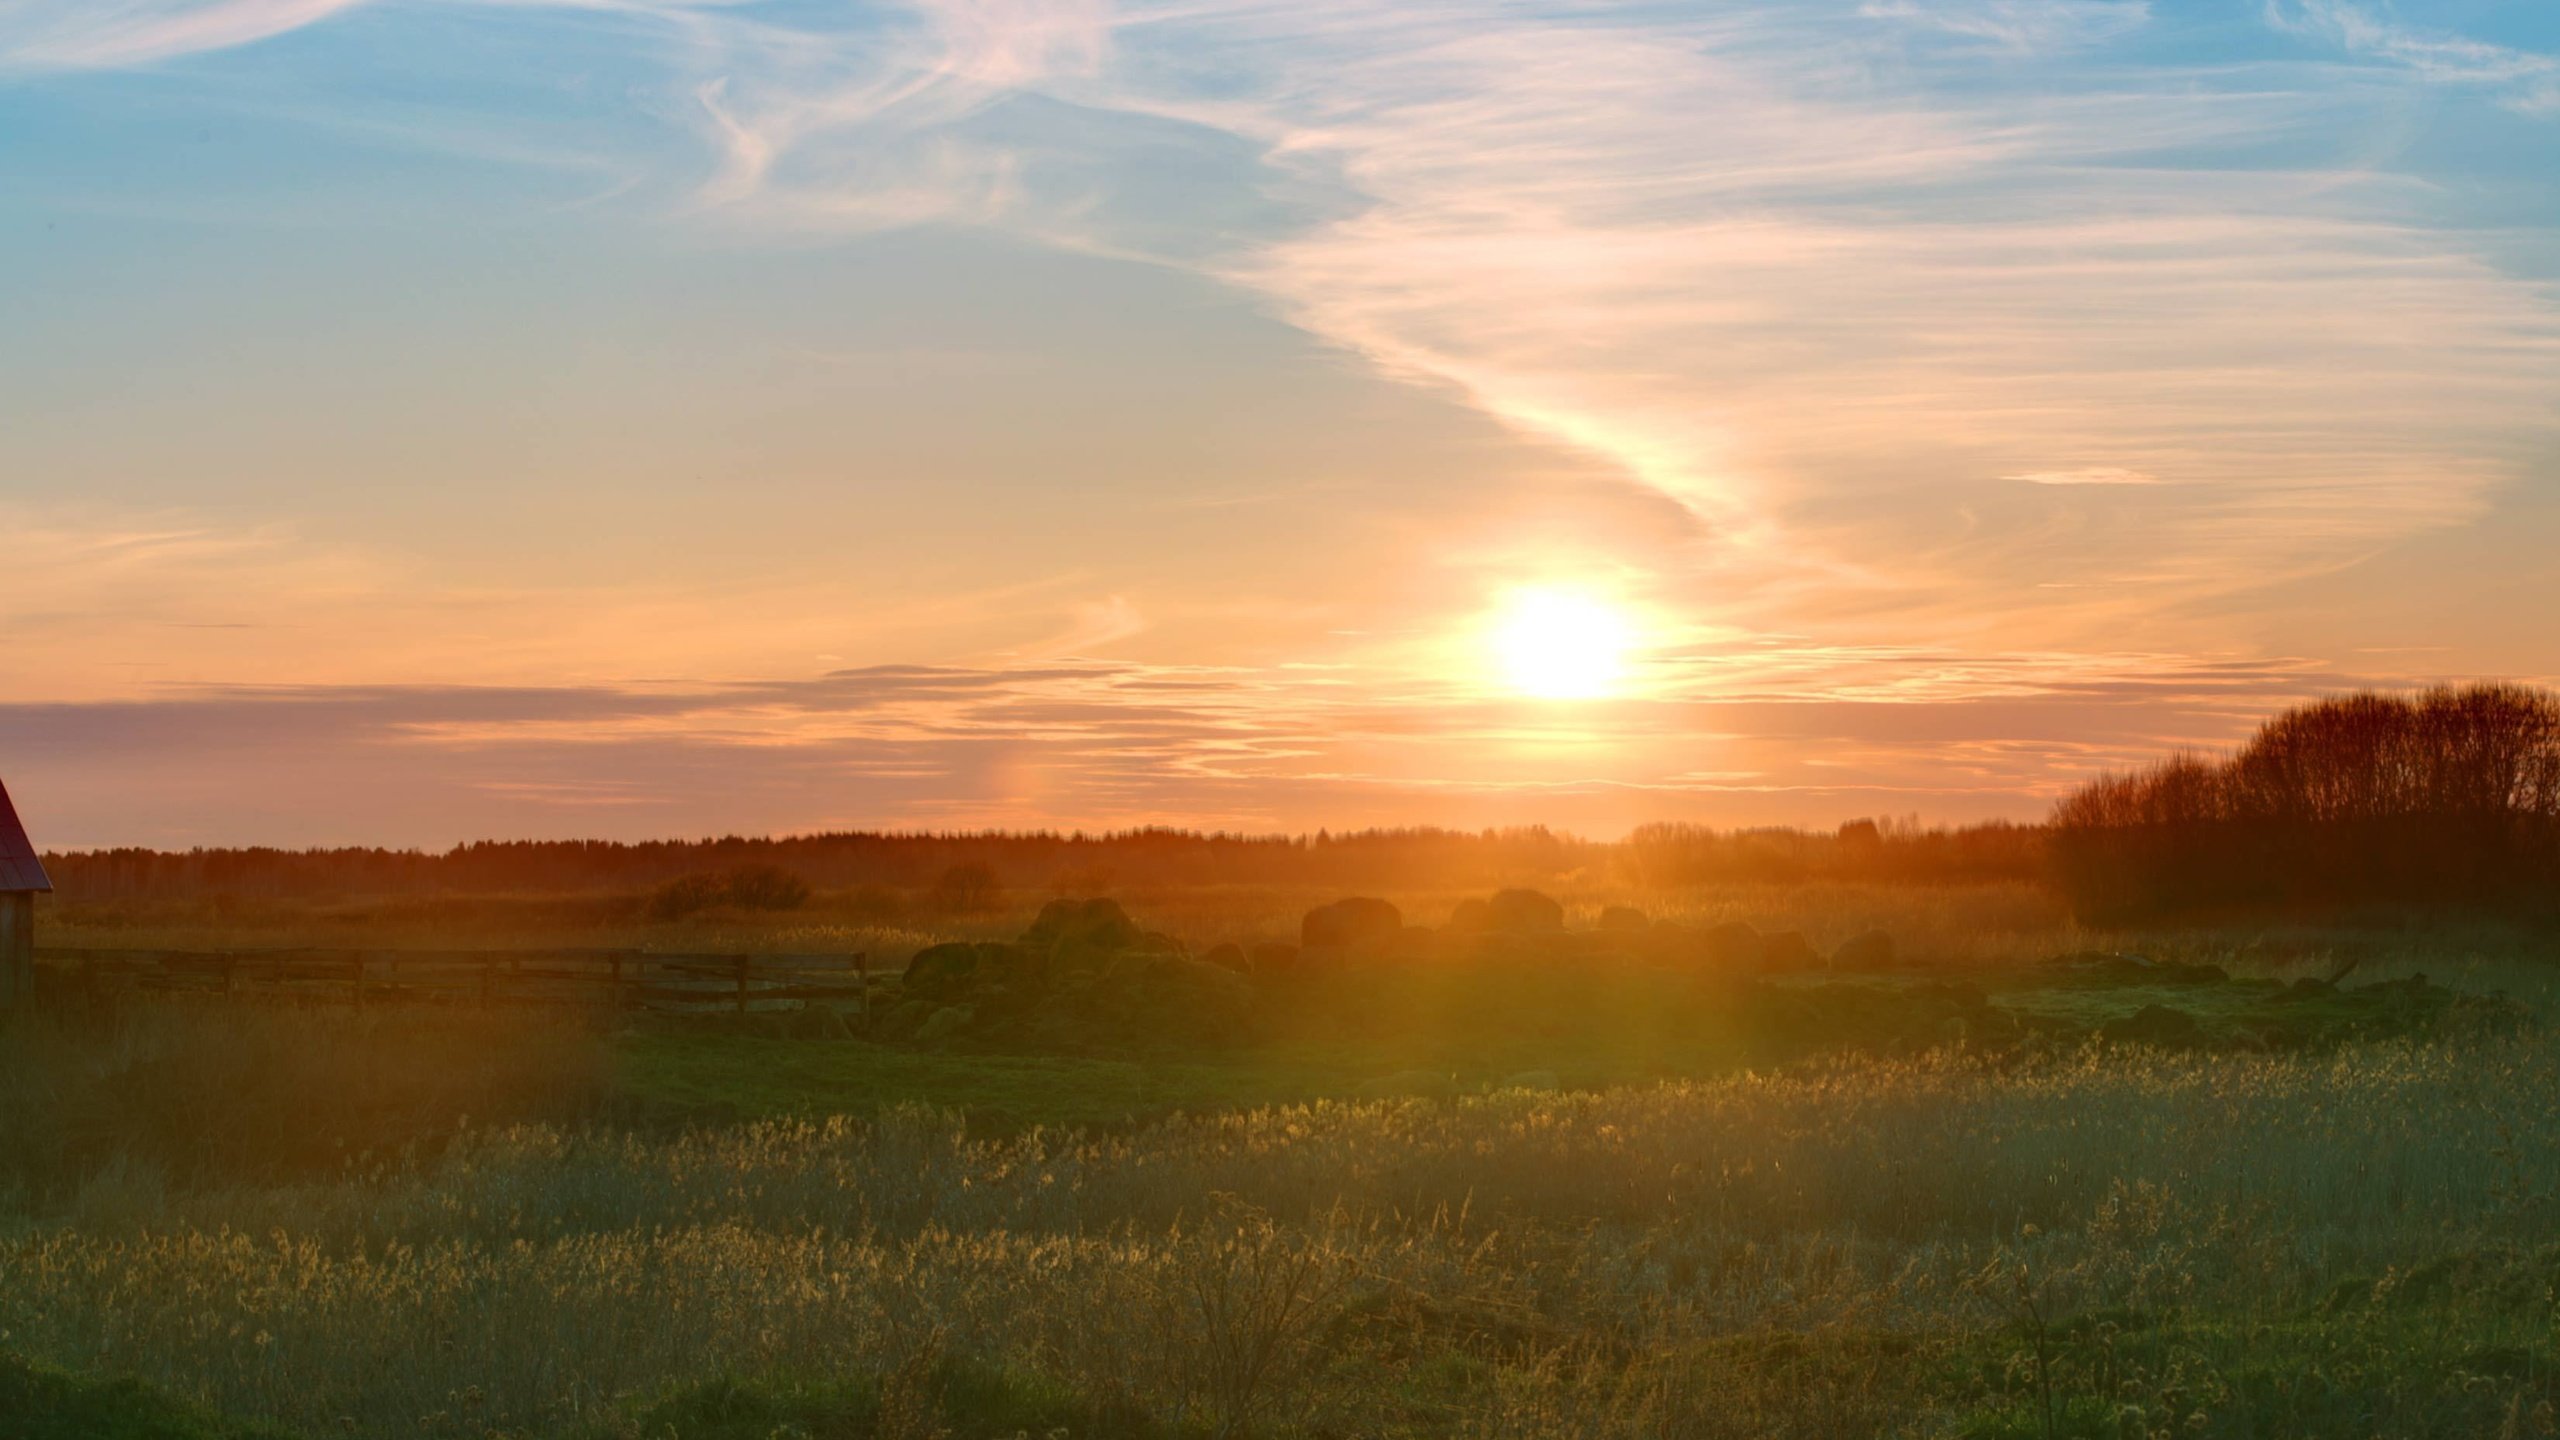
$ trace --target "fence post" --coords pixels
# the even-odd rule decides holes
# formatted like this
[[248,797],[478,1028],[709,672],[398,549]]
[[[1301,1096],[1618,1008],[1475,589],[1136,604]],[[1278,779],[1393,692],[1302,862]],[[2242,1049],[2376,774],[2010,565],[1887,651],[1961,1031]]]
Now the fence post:
[[748,1012],[748,995],[750,956],[742,954],[736,957],[736,1014],[744,1017]]

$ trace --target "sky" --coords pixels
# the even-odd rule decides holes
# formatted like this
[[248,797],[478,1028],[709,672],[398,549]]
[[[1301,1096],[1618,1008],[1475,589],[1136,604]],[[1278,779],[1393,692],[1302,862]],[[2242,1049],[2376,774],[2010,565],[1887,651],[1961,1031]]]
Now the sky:
[[[1861,815],[2034,819],[2077,782],[2181,747],[2224,747],[2287,702],[2357,687],[2560,674],[2560,14],[2550,0],[919,0],[0,0],[0,771],[42,845],[445,844],[476,838],[1163,825],[1254,831],[1541,823],[1603,837],[1651,820],[1824,826]],[[1606,619],[1543,641],[1590,683],[1523,679],[1522,609]]]

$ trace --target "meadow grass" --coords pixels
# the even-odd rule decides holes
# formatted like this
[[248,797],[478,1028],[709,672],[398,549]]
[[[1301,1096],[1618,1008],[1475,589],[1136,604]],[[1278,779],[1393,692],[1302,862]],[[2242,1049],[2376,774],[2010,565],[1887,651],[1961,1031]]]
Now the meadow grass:
[[[89,1132],[0,1204],[0,1348],[62,1404],[123,1404],[138,1437],[235,1433],[606,1440],[1068,1436],[1456,1437],[2540,1435],[2560,1431],[2560,1041],[2540,1027],[2265,1054],[2086,1045],[2014,1054],[1833,1055],[1772,1067],[1723,1058],[1668,1077],[1601,1067],[1562,1090],[1503,1088],[1493,1066],[1433,1096],[1361,1097],[1376,1067],[1450,1049],[1270,1046],[1222,1058],[974,1055],[676,1030],[621,1034],[532,1017],[152,1007],[10,1031],[0,1125],[29,1125],[43,1094],[101,1092]],[[2549,997],[2531,934],[2484,926],[2319,931],[2250,927],[2098,940],[2284,979],[2342,961]],[[1894,927],[1997,979],[1997,961],[2089,944],[2009,895],[1924,894]],[[172,1165],[166,1132],[125,1126],[167,1086],[226,1087],[252,1164]],[[259,1143],[312,1115],[354,1142],[341,1152]],[[1699,898],[1770,925],[1783,907],[1749,894]],[[281,1047],[320,1057],[259,1088]]]
[[670,1136],[527,1125],[471,1132],[433,1157],[307,1183],[162,1192],[152,1203],[22,1223],[0,1246],[0,1328],[10,1349],[60,1366],[135,1374],[224,1413],[317,1434],[638,1434],[633,1417],[694,1403],[702,1387],[839,1394],[850,1424],[876,1425],[882,1387],[903,1373],[935,1416],[955,1365],[1007,1396],[1048,1395],[1088,1433],[1459,1434],[2042,1433],[2044,1390],[2058,1387],[2058,1418],[2178,1405],[2177,1434],[2326,1434],[2310,1418],[2364,1414],[2375,1434],[2471,1434],[2550,1400],[2560,1055],[2540,1037],[2298,1058],[2096,1053],[2006,1070],[1939,1055],[1587,1093],[1284,1106],[1181,1119],[1122,1135],[975,1138],[947,1111],[725,1127]]
[[0,1354],[0,1417],[6,1418],[12,1440],[291,1440],[287,1433],[270,1427],[228,1421],[197,1406],[176,1401],[158,1389],[129,1378],[106,1380],[77,1376]]
[[[2551,927],[2478,915],[2389,909],[2193,918],[2171,929],[2081,926],[2052,891],[2025,883],[1898,885],[1860,882],[1731,882],[1671,888],[1635,886],[1615,877],[1575,877],[1534,882],[1560,899],[1571,925],[1587,926],[1608,906],[1632,906],[1659,918],[1702,927],[1737,921],[1767,932],[1797,931],[1824,952],[1857,933],[1880,928],[1894,935],[1905,955],[1927,964],[2007,964],[2080,950],[2125,950],[2273,974],[2317,973],[2350,956],[2381,969],[2415,966],[2445,980],[2508,968],[2503,978],[2531,982],[2560,952]],[[820,891],[801,909],[781,912],[708,911],[671,921],[650,921],[643,896],[459,896],[386,900],[42,900],[38,926],[46,944],[73,947],[202,949],[326,946],[504,949],[573,946],[691,951],[861,952],[894,969],[920,948],[945,941],[1009,939],[1023,932],[1052,892],[1004,891],[985,909],[955,914],[936,910],[923,895]],[[1342,896],[1334,890],[1262,885],[1136,887],[1113,892],[1140,924],[1179,936],[1196,951],[1223,943],[1295,942],[1303,913]],[[1477,890],[1393,888],[1382,893],[1414,924],[1438,925]]]
[[[468,896],[374,900],[267,900],[220,897],[162,900],[44,901],[39,922],[47,944],[109,948],[205,948],[323,946],[497,948],[569,945],[687,950],[859,951],[898,965],[917,949],[943,941],[1008,939],[1019,934],[1054,896],[1050,891],[1002,891],[988,907],[958,914],[936,909],[924,895],[863,891],[820,893],[800,909],[778,912],[712,910],[669,921],[650,920],[642,896]],[[1731,883],[1673,889],[1641,888],[1607,877],[1537,881],[1564,905],[1570,924],[1588,925],[1609,905],[1633,905],[1664,919],[1707,925],[1737,920],[1771,931],[1799,931],[1825,950],[1863,929],[1891,928],[1918,954],[1954,958],[2033,958],[2076,936],[2063,903],[2042,888],[2018,883],[1934,887],[1847,883]],[[1142,925],[1180,936],[1193,947],[1298,940],[1300,916],[1342,894],[1298,885],[1133,886],[1112,892]],[[1438,925],[1480,889],[1387,890],[1410,923]]]

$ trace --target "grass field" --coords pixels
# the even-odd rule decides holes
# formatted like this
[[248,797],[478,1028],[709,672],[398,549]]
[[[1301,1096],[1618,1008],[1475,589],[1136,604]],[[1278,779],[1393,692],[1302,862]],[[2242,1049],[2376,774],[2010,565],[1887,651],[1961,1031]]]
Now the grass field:
[[[1053,896],[1049,891],[1007,891],[986,909],[957,914],[936,910],[919,897],[866,892],[821,892],[805,908],[771,913],[712,911],[673,922],[649,922],[637,896],[493,896],[307,902],[233,897],[45,903],[40,920],[47,944],[171,948],[273,945],[407,945],[421,948],[573,945],[700,950],[862,951],[893,961],[937,940],[1001,938],[1018,933]],[[2029,958],[2079,946],[2064,903],[2041,888],[2020,884],[1934,888],[1837,884],[1737,885],[1668,892],[1637,890],[1613,879],[1548,885],[1574,924],[1587,925],[1609,904],[1635,904],[1662,918],[1704,924],[1738,919],[1771,930],[1799,930],[1824,949],[1866,928],[1889,926],[1918,952],[1949,956]],[[1176,934],[1195,947],[1296,939],[1302,913],[1339,897],[1338,892],[1262,885],[1112,890],[1142,923]],[[1477,890],[1392,891],[1388,895],[1413,923],[1438,925]]]
[[[1234,1044],[1081,1053],[775,1037],[750,1024],[596,1026],[542,1016],[125,1005],[13,1028],[0,1068],[0,1407],[27,1436],[877,1437],[1144,1436],[2524,1436],[2560,1432],[2560,1063],[2542,935],[2505,926],[2393,921],[2089,936],[2031,892],[1734,890],[1652,900],[1655,912],[1803,930],[1824,945],[1884,923],[1914,962],[1889,975],[1797,977],[1751,1003],[1846,1024],[1837,1043],[1771,1052],[1760,1009],[1710,1024],[1721,991],[1594,983],[1412,1024],[1433,989],[1380,986],[1372,1013]],[[51,934],[176,937],[415,933],[417,915],[69,916]],[[2052,1027],[2021,1046],[1856,1027],[1957,985]],[[1303,896],[1214,894],[1132,911],[1198,945],[1288,932]],[[2028,968],[2057,952],[2130,949],[2232,972],[2226,983],[2161,985]],[[2526,1021],[2397,1023],[2412,971],[2469,994],[2510,994]],[[685,935],[760,944],[837,925],[817,915],[687,921]],[[2179,1007],[2199,1032],[2176,1048],[2096,1038],[2149,1006]],[[431,932],[558,936],[504,908],[437,918]],[[897,943],[1010,934],[1024,913],[921,926]],[[2303,1044],[2270,1044],[2251,1027],[2272,1017],[2307,1027]],[[2294,984],[2352,961],[2355,983],[2335,994]],[[1457,897],[1395,897],[1424,918]],[[1567,896],[1578,921],[1619,896]]]

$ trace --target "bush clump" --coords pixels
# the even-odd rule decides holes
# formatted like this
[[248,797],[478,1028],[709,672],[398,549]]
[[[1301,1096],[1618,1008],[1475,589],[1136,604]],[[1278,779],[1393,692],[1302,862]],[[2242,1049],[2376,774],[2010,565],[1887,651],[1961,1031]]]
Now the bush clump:
[[1307,912],[1301,920],[1301,946],[1344,946],[1392,937],[1404,927],[1401,912],[1390,902],[1378,898],[1358,897],[1343,899]]
[[999,878],[990,866],[982,862],[968,862],[951,866],[940,875],[929,890],[926,899],[931,908],[950,914],[978,913],[993,908],[1001,893]]
[[1511,933],[1534,935],[1551,935],[1563,932],[1565,919],[1562,905],[1551,897],[1534,890],[1515,888],[1496,892],[1487,903],[1486,920],[1492,929]]
[[802,877],[772,864],[748,864],[715,874],[699,873],[667,881],[651,893],[646,910],[652,920],[678,920],[714,908],[773,912],[795,910],[809,902],[812,888]]

